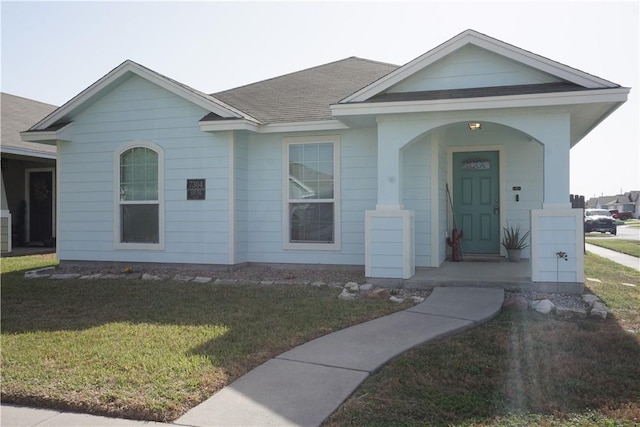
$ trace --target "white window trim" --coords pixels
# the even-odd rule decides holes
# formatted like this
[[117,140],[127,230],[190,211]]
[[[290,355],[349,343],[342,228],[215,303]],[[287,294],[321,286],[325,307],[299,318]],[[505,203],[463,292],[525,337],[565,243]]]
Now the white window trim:
[[[113,178],[114,187],[114,249],[129,250],[165,250],[165,226],[164,203],[164,151],[159,145],[146,141],[130,141],[122,146],[114,154],[114,180]],[[158,212],[159,230],[158,243],[124,243],[120,241],[121,218],[120,211],[120,157],[125,151],[136,147],[142,147],[150,149],[154,151],[158,154]],[[140,201],[136,204],[155,204],[155,201]]]
[[[336,251],[341,250],[341,198],[340,137],[339,135],[325,135],[323,136],[295,137],[289,137],[283,138],[283,153],[282,157],[283,165],[282,169],[283,201],[282,230],[283,228],[283,249],[288,250],[293,250]],[[334,148],[333,152],[334,172],[334,243],[295,243],[290,241],[290,235],[291,231],[289,219],[289,145],[294,144],[317,144],[320,143],[332,143]]]

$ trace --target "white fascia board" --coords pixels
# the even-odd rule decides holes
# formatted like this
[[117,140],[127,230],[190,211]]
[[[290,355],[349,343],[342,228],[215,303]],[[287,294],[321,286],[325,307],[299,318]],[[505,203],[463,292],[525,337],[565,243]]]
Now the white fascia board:
[[349,129],[349,127],[337,119],[328,120],[301,122],[277,123],[264,125],[245,120],[220,120],[200,122],[200,130],[204,132],[210,132],[236,130],[245,130],[257,133],[279,133],[302,132],[314,131],[337,130]]
[[72,121],[61,128],[57,130],[53,131],[26,131],[20,132],[20,136],[23,141],[28,142],[33,142],[46,144],[51,145],[56,145],[56,141],[66,141],[70,142],[71,140],[64,135],[71,135],[67,132],[72,129],[73,123]]
[[332,119],[332,120],[311,121],[301,122],[279,123],[262,125],[258,128],[258,132],[263,133],[297,132],[331,130],[339,130],[348,129],[349,127],[340,121]]
[[629,88],[618,88],[614,89],[606,89],[595,91],[581,91],[543,94],[533,94],[472,98],[468,98],[422,101],[386,102],[347,104],[335,104],[330,106],[332,113],[335,117],[354,115],[368,115],[406,113],[444,111],[452,111],[527,107],[556,106],[608,102],[625,102],[629,92]]
[[258,132],[258,125],[257,123],[242,119],[234,119],[230,120],[222,120],[208,121],[200,122],[200,130],[204,132],[230,131],[233,130],[246,130],[254,132]]
[[57,157],[56,153],[47,152],[35,150],[21,148],[15,147],[10,147],[2,146],[1,152],[5,154],[19,155],[22,156],[38,158],[47,159],[51,159],[55,160]]
[[610,88],[619,86],[613,83],[554,61],[485,35],[472,30],[468,30],[436,47],[385,76],[368,86],[343,99],[340,103],[362,102],[386,90],[417,72],[459,49],[467,44],[472,44],[560,78],[587,88]]
[[133,73],[209,111],[224,117],[244,118],[248,116],[236,109],[210,96],[183,85],[179,84],[132,61],[127,60],[103,77],[39,122],[30,129],[34,130],[45,129],[75,110],[95,95],[106,89],[113,83],[128,73]]

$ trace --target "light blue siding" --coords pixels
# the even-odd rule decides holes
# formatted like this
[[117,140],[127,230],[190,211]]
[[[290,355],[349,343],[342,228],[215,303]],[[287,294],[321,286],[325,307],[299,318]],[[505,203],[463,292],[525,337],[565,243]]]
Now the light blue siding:
[[420,71],[393,87],[389,92],[402,92],[468,88],[545,83],[558,82],[560,79],[479,47],[468,45],[443,59]]
[[[228,134],[213,135],[201,132],[197,122],[208,112],[140,77],[134,76],[125,81],[84,110],[75,118],[73,128],[73,142],[60,144],[58,148],[58,160],[60,165],[58,254],[61,260],[100,260],[108,261],[228,264],[229,236],[228,191],[229,185]],[[113,154],[131,141],[145,141],[157,144],[164,151],[165,221],[165,250],[114,250],[114,216],[115,212],[114,179],[117,162]],[[186,201],[186,179],[206,178],[206,201]]]

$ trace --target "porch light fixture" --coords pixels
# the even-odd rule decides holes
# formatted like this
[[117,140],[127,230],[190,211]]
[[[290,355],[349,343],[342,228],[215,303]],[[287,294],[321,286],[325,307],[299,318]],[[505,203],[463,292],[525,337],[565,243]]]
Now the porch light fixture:
[[469,122],[468,125],[469,129],[473,131],[482,129],[481,128],[481,124],[477,122]]

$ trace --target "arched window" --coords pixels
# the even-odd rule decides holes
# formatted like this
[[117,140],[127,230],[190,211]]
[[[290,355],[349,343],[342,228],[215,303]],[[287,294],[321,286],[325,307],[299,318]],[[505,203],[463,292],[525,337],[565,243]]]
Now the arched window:
[[117,215],[118,221],[116,245],[121,248],[160,249],[162,244],[162,232],[163,228],[161,175],[162,167],[162,150],[154,144],[146,143],[135,143],[127,146],[120,151],[117,156],[117,172],[118,210]]

